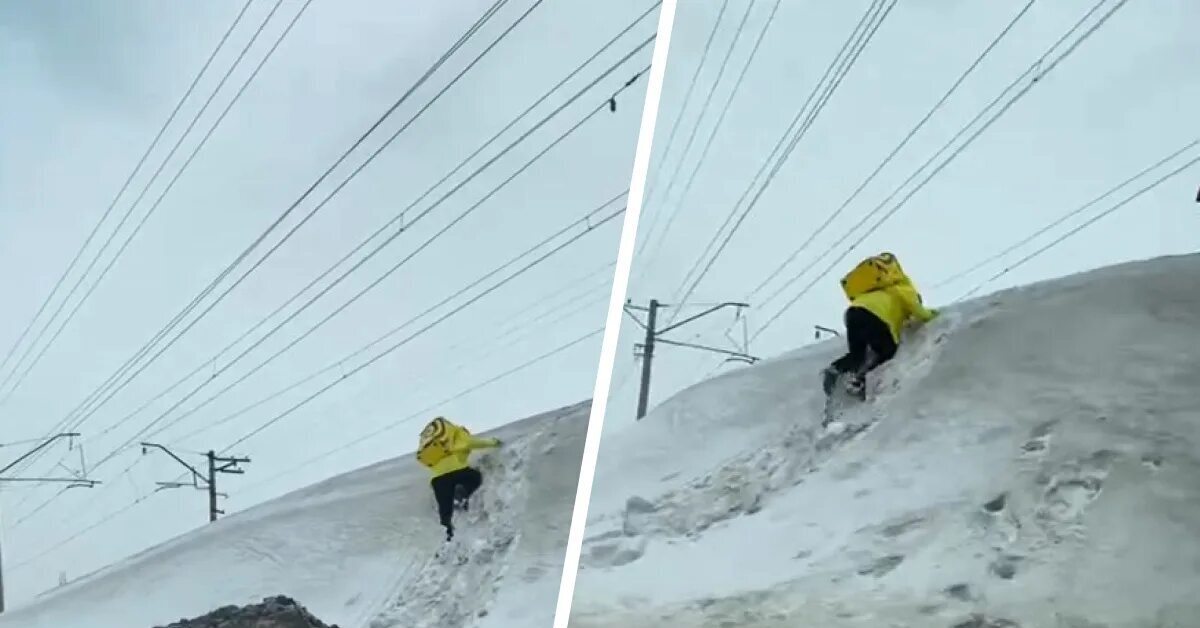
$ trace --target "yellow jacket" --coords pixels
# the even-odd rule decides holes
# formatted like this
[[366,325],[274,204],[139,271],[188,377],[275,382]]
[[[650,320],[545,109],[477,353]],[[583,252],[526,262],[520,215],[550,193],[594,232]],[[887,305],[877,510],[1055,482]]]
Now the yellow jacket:
[[851,301],[851,306],[865,308],[887,324],[895,341],[899,343],[901,330],[908,321],[914,318],[922,322],[927,322],[936,316],[936,312],[925,308],[917,291],[909,282],[901,282],[883,289],[863,293]]
[[445,437],[445,441],[449,450],[449,455],[447,455],[430,468],[433,477],[438,477],[445,474],[460,470],[469,466],[468,458],[471,451],[478,449],[494,448],[500,445],[498,439],[473,437],[467,429],[447,421],[447,433]]

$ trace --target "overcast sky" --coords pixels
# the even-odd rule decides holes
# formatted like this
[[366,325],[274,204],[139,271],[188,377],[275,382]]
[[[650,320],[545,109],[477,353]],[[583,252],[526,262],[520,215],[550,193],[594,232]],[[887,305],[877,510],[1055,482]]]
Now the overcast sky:
[[[1200,21],[1200,5],[1186,0],[1129,2],[900,210],[750,345],[751,353],[766,358],[814,341],[814,324],[840,327],[845,300],[837,281],[859,258],[885,250],[895,252],[930,304],[945,305],[1014,261],[1200,153],[1195,147],[1162,169],[1004,259],[940,289],[932,286],[1014,243],[1200,136],[1200,75],[1195,72],[1200,46],[1191,26]],[[996,2],[902,2],[897,5],[692,297],[695,302],[750,301],[748,318],[751,334],[856,239],[865,227],[765,307],[762,300],[812,262],[875,207],[1095,4],[1092,0],[1036,3],[926,126],[866,190],[785,272],[757,295],[748,294],[849,196],[1024,6],[1025,0]],[[687,197],[680,199],[688,176],[775,1],[729,1],[670,153],[664,158],[668,139],[723,2],[682,2],[677,10],[650,172],[658,171],[639,224],[639,241],[657,223],[649,249],[634,260],[629,297],[643,306],[651,298],[670,301],[703,248],[730,210],[871,2],[818,3],[783,0]],[[1200,170],[1194,167],[990,285],[982,293],[1128,260],[1196,251],[1200,246],[1200,207],[1194,202]],[[714,371],[722,357],[660,344],[654,364],[652,406]],[[633,425],[640,367],[631,354],[645,332],[625,319],[606,429]],[[749,18],[667,203],[661,200],[747,7]],[[729,310],[681,328],[672,338],[734,348],[723,335],[734,319]],[[665,236],[659,235],[670,214],[676,216]]]
[[[193,297],[370,126],[492,3],[488,0],[449,3],[315,0],[86,304],[0,410],[2,444],[36,438],[48,431]],[[52,1],[0,3],[0,125],[0,290],[0,348],[11,347],[241,7],[241,0],[197,3]],[[546,264],[455,316],[230,452],[253,458],[245,476],[222,476],[223,506],[230,513],[322,478],[410,451],[429,411],[372,440],[280,477],[305,461],[428,407],[481,431],[591,395],[600,335],[521,373],[444,406],[436,402],[603,326],[621,218],[589,234]],[[100,460],[201,382],[208,370],[106,435],[102,433],[264,317],[401,209],[652,5],[651,0],[581,3],[547,0],[224,302],[81,428],[88,463]],[[336,361],[619,194],[627,187],[645,92],[645,77],[619,97],[616,112],[605,110],[372,292],[243,384],[156,437],[199,466],[201,450],[220,449],[341,375],[332,371],[281,398],[193,437],[186,436]],[[145,456],[133,446],[90,472],[103,488],[73,489],[30,518],[30,512],[61,487],[3,486],[5,582],[10,606],[56,584],[60,571],[72,578],[195,527],[208,517],[205,494],[189,490],[163,491],[48,554],[42,552],[154,490],[154,482],[175,479],[182,468],[160,452]],[[192,408],[315,323],[425,241],[650,63],[652,44],[440,207],[301,316],[181,407]],[[533,0],[512,0],[283,225],[288,228],[531,5]],[[84,258],[88,262],[272,6],[275,0],[256,0]],[[117,238],[119,245],[303,3],[287,0]],[[655,11],[456,178],[452,185],[655,32],[659,15]],[[78,454],[60,443],[25,475],[63,474],[59,460],[78,469]],[[5,462],[24,451],[15,445],[0,449]],[[416,208],[429,207],[449,184]],[[504,336],[514,326],[526,335]]]
[[[3,444],[39,437],[65,416],[308,187],[491,3],[479,0],[454,3],[315,0],[99,288],[1,410]],[[1083,203],[1199,135],[1200,80],[1193,71],[1200,47],[1191,32],[1200,8],[1187,0],[1131,1],[750,347],[754,355],[771,356],[812,341],[813,324],[837,326],[844,303],[835,280],[858,256],[893,250],[933,305],[948,303],[1003,263],[936,291],[928,288]],[[2,84],[0,156],[0,351],[12,345],[243,3],[239,2],[83,4],[57,0],[0,4]],[[648,7],[649,1],[574,3],[548,0],[242,286],[82,428],[87,459],[97,461],[199,383],[198,378],[106,435],[100,433],[238,336],[387,220]],[[542,267],[345,382],[232,452],[254,458],[245,477],[222,477],[231,512],[336,473],[411,450],[420,419],[283,477],[279,474],[601,326],[619,226],[613,221]],[[679,212],[656,253],[635,258],[630,298],[668,300],[870,2],[817,3],[783,0],[693,186],[681,200],[682,184],[775,0],[730,0],[667,161],[659,161],[722,2],[685,1],[679,5],[651,172],[661,173],[642,218],[642,234]],[[1026,2],[904,2],[897,6],[694,295],[694,302],[741,300],[844,200]],[[626,188],[645,88],[644,79],[622,96],[616,112],[604,112],[363,299],[241,386],[156,438],[187,453],[226,445],[331,380],[327,377],[195,437],[182,437],[316,371],[383,333]],[[158,453],[144,458],[132,447],[93,472],[108,489],[75,489],[17,525],[59,487],[3,486],[4,555],[10,604],[55,584],[61,570],[71,578],[203,523],[207,506],[202,492],[163,492],[30,563],[30,559],[178,475],[178,465]],[[807,265],[869,211],[1093,5],[1091,0],[1038,3],[871,187],[781,277]],[[1130,259],[1196,250],[1200,232],[1193,169],[987,288],[996,289]],[[594,106],[650,59],[650,47],[419,224],[258,350],[182,407],[191,408],[323,317],[438,230]],[[554,359],[438,409],[480,430],[585,398],[593,387],[599,335]],[[299,210],[303,213],[533,2],[508,5]],[[102,241],[275,1],[256,0],[105,229]],[[303,3],[287,0],[131,220],[138,221],[203,132]],[[720,358],[664,346],[655,365],[655,403],[711,372]],[[635,326],[623,331],[607,426],[630,425],[636,391]],[[507,142],[653,32],[656,12],[512,133]],[[668,204],[660,202],[702,101],[715,94]],[[732,319],[725,313],[682,331],[675,338],[729,346],[721,335]],[[544,313],[553,324],[498,348],[499,325],[518,326]],[[750,15],[722,81],[714,87],[717,69],[747,7]],[[748,318],[751,332],[805,284],[803,280]],[[55,474],[55,462],[79,459],[60,445],[27,474]]]

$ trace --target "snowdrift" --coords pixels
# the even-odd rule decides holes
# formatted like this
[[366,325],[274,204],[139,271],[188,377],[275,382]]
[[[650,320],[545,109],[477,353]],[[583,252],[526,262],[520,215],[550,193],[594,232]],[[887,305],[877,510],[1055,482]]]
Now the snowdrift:
[[159,625],[229,605],[250,604],[281,593],[299,600],[318,618],[342,628],[413,628],[427,626],[489,628],[551,624],[591,403],[586,402],[513,423],[489,433],[504,440],[506,447],[473,458],[487,475],[469,513],[456,515],[456,541],[446,550],[426,472],[411,454],[340,476],[228,517],[52,592],[44,598],[0,616],[1,628],[125,628]]
[[942,317],[908,337],[897,358],[870,378],[871,399],[843,410],[840,430],[824,431],[818,370],[842,351],[841,342],[823,343],[701,383],[664,402],[637,425],[603,436],[571,625],[575,628],[666,626],[1040,628],[1178,628],[1200,626],[1200,383],[1200,255],[1126,264],[992,295],[944,310]]

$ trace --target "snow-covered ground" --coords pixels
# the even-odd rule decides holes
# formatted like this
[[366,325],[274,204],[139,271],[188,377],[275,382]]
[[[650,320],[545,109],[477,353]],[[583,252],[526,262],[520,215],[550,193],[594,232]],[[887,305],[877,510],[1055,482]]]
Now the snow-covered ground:
[[456,516],[458,534],[450,552],[439,555],[443,537],[425,470],[409,455],[342,475],[228,517],[71,584],[0,616],[2,628],[125,628],[157,625],[204,613],[223,605],[251,603],[273,594],[291,595],[325,622],[347,628],[467,627],[486,628],[551,625],[590,404],[586,402],[512,423],[489,434],[503,439],[505,447],[480,454],[476,463],[485,473],[485,483],[468,514]]
[[1200,254],[1126,264],[1003,292],[948,308],[940,319],[908,337],[896,360],[870,380],[875,396],[865,405],[848,408],[830,433],[819,428],[823,403],[816,372],[843,349],[840,342],[823,343],[701,383],[672,397],[635,425],[603,435],[571,626],[575,628],[659,626],[1173,628],[1200,626],[1200,302]]

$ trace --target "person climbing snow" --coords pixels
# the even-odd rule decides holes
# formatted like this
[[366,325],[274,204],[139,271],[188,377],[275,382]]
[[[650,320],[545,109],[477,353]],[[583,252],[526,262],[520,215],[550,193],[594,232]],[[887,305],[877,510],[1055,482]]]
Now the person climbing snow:
[[831,394],[838,380],[844,375],[849,375],[848,388],[850,393],[861,399],[865,397],[865,381],[867,373],[892,359],[897,351],[903,328],[912,321],[928,322],[937,316],[937,310],[925,308],[919,293],[902,269],[894,255],[886,252],[862,261],[840,281],[850,303],[844,314],[848,352],[828,366],[823,372],[823,389],[827,396]]
[[446,542],[453,538],[452,514],[456,507],[464,511],[468,509],[469,499],[482,484],[483,476],[479,470],[469,465],[468,457],[471,451],[502,446],[498,438],[475,438],[467,429],[439,416],[430,421],[422,431],[416,456],[432,473],[431,485],[438,508],[440,524],[446,529]]

